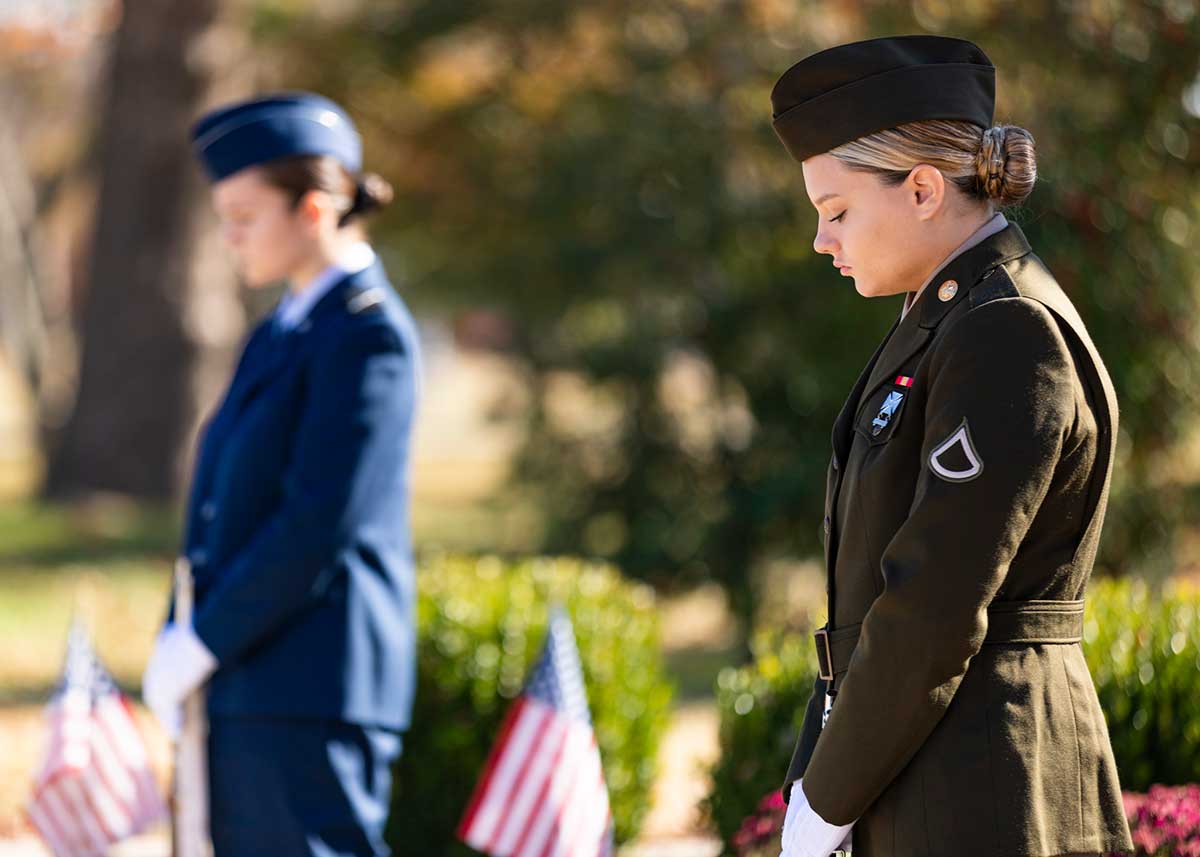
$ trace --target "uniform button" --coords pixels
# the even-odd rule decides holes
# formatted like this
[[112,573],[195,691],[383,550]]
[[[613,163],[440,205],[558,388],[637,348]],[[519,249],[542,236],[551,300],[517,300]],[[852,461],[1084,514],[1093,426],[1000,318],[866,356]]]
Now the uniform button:
[[199,567],[204,565],[207,563],[208,557],[207,552],[201,548],[196,548],[189,555],[189,559],[193,567]]
[[839,459],[835,455],[832,460],[832,464],[834,471],[838,471],[840,467]]
[[823,526],[825,534],[829,536],[831,529],[831,518],[827,514],[824,518]]
[[213,521],[216,517],[217,507],[214,501],[206,501],[201,507],[200,514],[204,521]]

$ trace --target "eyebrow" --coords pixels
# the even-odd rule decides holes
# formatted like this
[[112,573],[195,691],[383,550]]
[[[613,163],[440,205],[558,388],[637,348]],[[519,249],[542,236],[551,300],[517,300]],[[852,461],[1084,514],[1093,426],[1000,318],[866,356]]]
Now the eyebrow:
[[814,202],[814,206],[818,206],[827,200],[841,195],[837,193],[831,192],[823,195]]

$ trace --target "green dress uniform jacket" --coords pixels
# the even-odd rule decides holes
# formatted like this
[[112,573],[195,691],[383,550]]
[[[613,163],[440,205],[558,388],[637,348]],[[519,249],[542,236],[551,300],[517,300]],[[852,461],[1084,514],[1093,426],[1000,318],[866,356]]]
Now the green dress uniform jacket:
[[[824,521],[831,623],[816,636],[822,673],[810,701],[783,792],[800,776],[813,810],[833,825],[854,822],[854,857],[1039,857],[1132,850],[1106,724],[1081,650],[1083,597],[1095,557],[1108,495],[1116,438],[1117,404],[1110,378],[1075,308],[1013,224],[946,263],[869,361],[835,424]],[[836,699],[822,728],[827,688]]]

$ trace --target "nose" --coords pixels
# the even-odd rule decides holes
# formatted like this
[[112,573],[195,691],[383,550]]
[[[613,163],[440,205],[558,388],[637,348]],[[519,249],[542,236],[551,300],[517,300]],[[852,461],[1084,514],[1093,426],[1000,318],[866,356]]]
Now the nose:
[[813,242],[814,251],[819,254],[836,255],[840,245],[835,241],[821,225],[818,225],[817,232]]

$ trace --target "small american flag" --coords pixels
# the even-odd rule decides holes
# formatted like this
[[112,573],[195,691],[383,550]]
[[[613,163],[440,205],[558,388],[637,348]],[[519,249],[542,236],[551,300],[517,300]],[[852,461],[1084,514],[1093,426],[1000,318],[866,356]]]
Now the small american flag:
[[612,818],[599,752],[589,715],[580,660],[570,620],[560,607],[551,612],[546,644],[523,693],[510,708],[458,830],[460,840],[493,857],[609,857],[613,848]]
[[49,739],[44,764],[35,781],[33,797],[27,808],[28,818],[57,857],[89,857],[103,855],[110,846],[165,818],[166,808],[150,767],[146,748],[128,703],[97,658],[83,628],[77,622],[70,630],[63,678],[46,711]]

